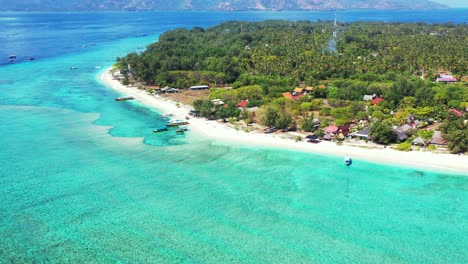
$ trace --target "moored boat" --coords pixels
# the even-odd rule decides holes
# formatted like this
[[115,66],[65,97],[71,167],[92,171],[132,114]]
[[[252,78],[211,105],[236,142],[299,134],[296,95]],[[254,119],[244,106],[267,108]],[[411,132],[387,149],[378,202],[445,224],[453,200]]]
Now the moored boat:
[[123,101],[132,100],[135,98],[133,97],[119,97],[114,100],[119,101]]
[[350,156],[346,156],[345,159],[345,164],[346,166],[350,166],[352,164],[352,160]]
[[167,126],[178,126],[187,125],[190,124],[186,121],[185,120],[171,119],[167,124]]
[[158,132],[161,132],[169,130],[168,129],[168,127],[167,126],[163,126],[158,128],[157,128],[152,131],[156,133]]
[[10,54],[9,59],[15,59],[18,57],[15,55],[11,55]]
[[181,126],[175,131],[178,133],[183,133],[187,131],[188,131],[188,127],[186,126]]

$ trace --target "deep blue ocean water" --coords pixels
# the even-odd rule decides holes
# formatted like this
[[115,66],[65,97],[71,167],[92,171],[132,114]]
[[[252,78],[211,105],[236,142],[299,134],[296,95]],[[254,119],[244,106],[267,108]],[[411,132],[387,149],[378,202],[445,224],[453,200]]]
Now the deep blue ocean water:
[[[221,143],[201,137],[195,140],[170,133],[153,134],[152,129],[164,123],[156,112],[134,102],[117,103],[113,100],[118,94],[99,83],[96,77],[103,69],[111,65],[117,56],[122,56],[156,40],[159,34],[177,27],[210,26],[226,20],[258,21],[268,19],[309,20],[332,20],[333,12],[251,12],[229,13],[197,12],[152,12],[130,13],[0,13],[0,106],[0,263],[86,263],[90,262],[111,263],[178,263],[182,262],[229,263],[468,263],[468,172],[455,175],[358,161],[349,168],[342,165],[343,158]],[[468,9],[435,11],[357,11],[337,12],[340,21],[389,21],[443,23],[467,23]],[[17,63],[10,64],[7,57],[17,54]]]

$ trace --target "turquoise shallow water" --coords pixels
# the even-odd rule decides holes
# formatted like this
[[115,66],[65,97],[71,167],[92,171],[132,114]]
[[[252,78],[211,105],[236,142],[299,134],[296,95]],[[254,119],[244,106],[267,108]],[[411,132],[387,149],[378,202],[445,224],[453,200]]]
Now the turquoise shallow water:
[[[0,263],[86,263],[90,262],[109,263],[192,263],[464,263],[468,262],[468,172],[455,175],[357,161],[350,167],[342,166],[342,157],[335,157],[218,143],[202,137],[193,140],[171,133],[155,134],[150,131],[163,123],[156,112],[132,102],[117,103],[112,99],[119,95],[98,83],[95,65],[108,66],[116,56],[122,55],[154,40],[160,32],[155,29],[156,35],[134,38],[108,39],[85,49],[56,55],[36,61],[0,67]],[[171,26],[163,23],[160,30]]]

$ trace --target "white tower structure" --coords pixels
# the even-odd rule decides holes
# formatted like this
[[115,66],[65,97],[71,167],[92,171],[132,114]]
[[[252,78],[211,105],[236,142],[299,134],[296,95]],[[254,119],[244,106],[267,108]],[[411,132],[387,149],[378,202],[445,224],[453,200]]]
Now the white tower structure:
[[336,38],[337,36],[337,23],[336,14],[335,12],[334,21],[334,27],[333,34],[333,38]]

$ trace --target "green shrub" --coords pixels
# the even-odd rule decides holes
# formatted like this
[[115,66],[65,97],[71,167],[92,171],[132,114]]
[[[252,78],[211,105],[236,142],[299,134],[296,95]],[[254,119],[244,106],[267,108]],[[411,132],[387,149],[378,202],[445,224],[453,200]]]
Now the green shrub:
[[431,151],[435,151],[437,148],[433,145],[429,145],[427,148],[427,150]]
[[409,142],[404,142],[402,143],[397,146],[397,150],[402,151],[411,151],[412,147],[411,143]]

